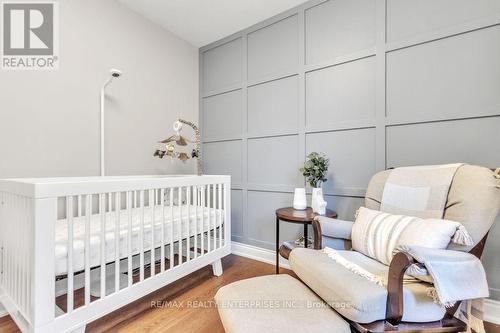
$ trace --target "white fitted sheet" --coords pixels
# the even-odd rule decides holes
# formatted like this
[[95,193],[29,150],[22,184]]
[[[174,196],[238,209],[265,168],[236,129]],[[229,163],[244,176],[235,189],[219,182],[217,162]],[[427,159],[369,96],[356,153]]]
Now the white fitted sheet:
[[[203,231],[212,230],[223,224],[224,214],[223,210],[198,206],[190,205],[182,205],[179,213],[179,206],[173,206],[172,210],[169,206],[164,206],[164,236],[165,244],[170,244],[172,239],[174,241],[201,234],[203,226]],[[67,219],[61,219],[56,222],[55,249],[55,266],[56,276],[66,275],[68,265],[68,223]],[[83,270],[85,266],[85,217],[74,217],[73,222],[73,271],[77,272]],[[101,262],[101,214],[93,214],[90,220],[90,267],[98,266]],[[107,263],[115,261],[115,248],[116,212],[106,213],[105,253]],[[123,209],[120,213],[119,242],[119,259],[128,258],[129,221],[127,211]],[[140,235],[142,208],[132,208],[132,215],[131,243],[133,255],[140,253]],[[152,208],[144,207],[144,214],[143,248],[146,252],[151,249],[151,234]],[[161,247],[162,210],[161,206],[156,206],[154,210],[154,247]],[[197,247],[201,247],[199,241]]]

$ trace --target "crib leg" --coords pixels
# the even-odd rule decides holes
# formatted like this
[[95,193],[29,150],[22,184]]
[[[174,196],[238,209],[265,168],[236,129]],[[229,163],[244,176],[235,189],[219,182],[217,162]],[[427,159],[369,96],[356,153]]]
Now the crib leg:
[[222,275],[223,274],[223,270],[222,266],[221,259],[219,259],[212,263],[213,274],[218,277]]

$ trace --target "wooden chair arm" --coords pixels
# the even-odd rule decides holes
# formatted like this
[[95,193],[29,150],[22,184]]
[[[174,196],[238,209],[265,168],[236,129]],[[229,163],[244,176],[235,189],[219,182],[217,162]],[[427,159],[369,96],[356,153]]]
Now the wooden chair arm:
[[404,309],[403,302],[403,281],[405,272],[409,266],[415,263],[415,260],[408,254],[404,252],[398,252],[393,258],[390,264],[388,276],[388,281],[387,290],[388,292],[386,308],[386,318],[391,324],[396,325],[400,322],[403,316]]
[[293,249],[295,247],[291,244],[287,242],[285,242],[280,246],[279,251],[280,255],[284,258],[288,260],[289,258],[290,253]]
[[312,222],[313,232],[314,240],[313,244],[313,248],[316,250],[321,250],[322,248],[322,234],[321,225],[319,221],[315,219]]

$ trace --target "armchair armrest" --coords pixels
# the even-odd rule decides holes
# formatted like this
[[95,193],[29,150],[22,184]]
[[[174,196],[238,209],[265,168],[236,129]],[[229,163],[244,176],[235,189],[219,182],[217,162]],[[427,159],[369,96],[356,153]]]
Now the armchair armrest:
[[393,258],[390,264],[388,278],[387,291],[388,291],[386,307],[386,318],[391,324],[395,325],[399,323],[403,316],[404,307],[403,306],[403,281],[406,270],[412,265],[416,263],[414,259],[410,254],[403,252],[398,252]]
[[351,233],[354,222],[336,219],[326,217],[322,216],[317,216],[312,223],[313,228],[314,232],[314,249],[322,249],[322,236],[326,236],[328,237],[347,240],[351,240]]

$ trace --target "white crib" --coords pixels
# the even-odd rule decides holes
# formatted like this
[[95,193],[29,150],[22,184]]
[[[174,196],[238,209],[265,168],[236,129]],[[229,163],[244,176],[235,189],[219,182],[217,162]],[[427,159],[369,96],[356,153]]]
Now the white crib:
[[119,308],[207,265],[212,264],[215,276],[222,275],[221,258],[230,253],[230,176],[132,176],[128,177],[104,177],[0,180],[0,301],[23,332],[45,333],[83,332],[87,324]]

